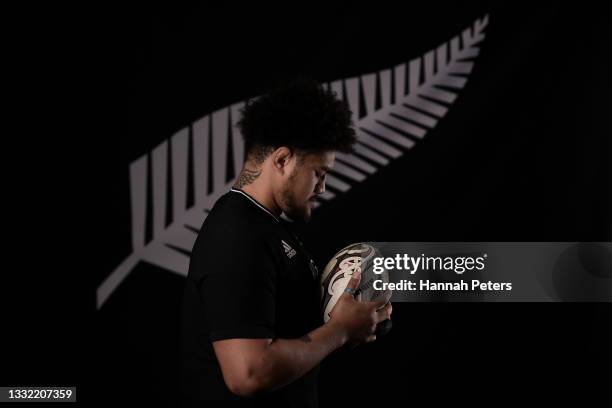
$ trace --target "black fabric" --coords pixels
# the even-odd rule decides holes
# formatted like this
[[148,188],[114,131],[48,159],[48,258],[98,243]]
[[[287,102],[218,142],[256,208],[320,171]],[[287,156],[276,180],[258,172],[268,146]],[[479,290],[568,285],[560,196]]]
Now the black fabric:
[[220,197],[207,217],[194,244],[184,291],[182,310],[181,349],[181,406],[265,407],[317,407],[317,381],[318,367],[284,388],[251,398],[245,398],[232,394],[225,384],[212,345],[213,341],[234,338],[298,338],[323,324],[320,306],[320,292],[316,267],[287,222],[269,213],[242,190],[231,191]]

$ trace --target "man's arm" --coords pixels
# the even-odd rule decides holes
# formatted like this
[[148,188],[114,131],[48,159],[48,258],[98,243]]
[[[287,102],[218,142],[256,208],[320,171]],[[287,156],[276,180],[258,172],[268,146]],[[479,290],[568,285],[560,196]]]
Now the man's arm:
[[302,376],[318,364],[333,351],[345,344],[345,337],[340,330],[336,329],[330,321],[299,339],[230,339],[213,342],[214,349],[221,366],[225,382],[232,393],[242,396],[251,396],[261,391],[272,390],[283,386]]
[[[346,292],[335,306],[328,322],[299,339],[227,339],[213,342],[214,350],[220,364],[225,383],[233,393],[243,396],[251,396],[259,392],[277,389],[299,378],[319,364],[324,358],[347,342],[356,343],[374,341],[376,324],[389,318],[392,310],[390,303],[382,309],[383,304],[378,302],[359,302]],[[355,273],[347,286],[356,289],[360,281],[360,274]]]

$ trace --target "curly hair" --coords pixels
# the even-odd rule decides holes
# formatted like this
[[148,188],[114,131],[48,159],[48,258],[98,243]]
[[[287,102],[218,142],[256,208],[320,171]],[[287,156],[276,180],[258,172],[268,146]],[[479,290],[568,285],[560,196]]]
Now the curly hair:
[[237,123],[245,142],[245,159],[250,156],[257,162],[262,162],[276,147],[285,146],[294,149],[299,153],[317,152],[331,150],[347,153],[353,152],[353,146],[356,141],[356,134],[353,127],[352,114],[346,102],[338,99],[335,92],[327,90],[314,80],[300,77],[285,81],[266,94],[248,101],[241,111],[242,117]]

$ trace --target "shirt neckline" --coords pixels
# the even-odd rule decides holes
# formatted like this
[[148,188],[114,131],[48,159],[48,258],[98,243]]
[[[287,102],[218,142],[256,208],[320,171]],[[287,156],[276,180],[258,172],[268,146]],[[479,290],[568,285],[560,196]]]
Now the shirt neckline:
[[247,193],[240,189],[232,187],[230,190],[232,192],[238,193],[244,196],[245,197],[259,208],[265,212],[269,215],[278,223],[280,222],[279,218],[270,211],[264,206],[251,196]]

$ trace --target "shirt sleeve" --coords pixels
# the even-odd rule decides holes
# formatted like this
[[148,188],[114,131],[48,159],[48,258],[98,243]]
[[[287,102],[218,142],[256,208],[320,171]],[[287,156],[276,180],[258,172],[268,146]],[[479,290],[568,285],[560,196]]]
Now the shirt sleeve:
[[277,266],[271,246],[265,240],[234,236],[227,241],[218,243],[215,253],[209,253],[200,258],[200,267],[205,269],[199,290],[202,298],[211,341],[235,338],[274,338],[276,283]]

